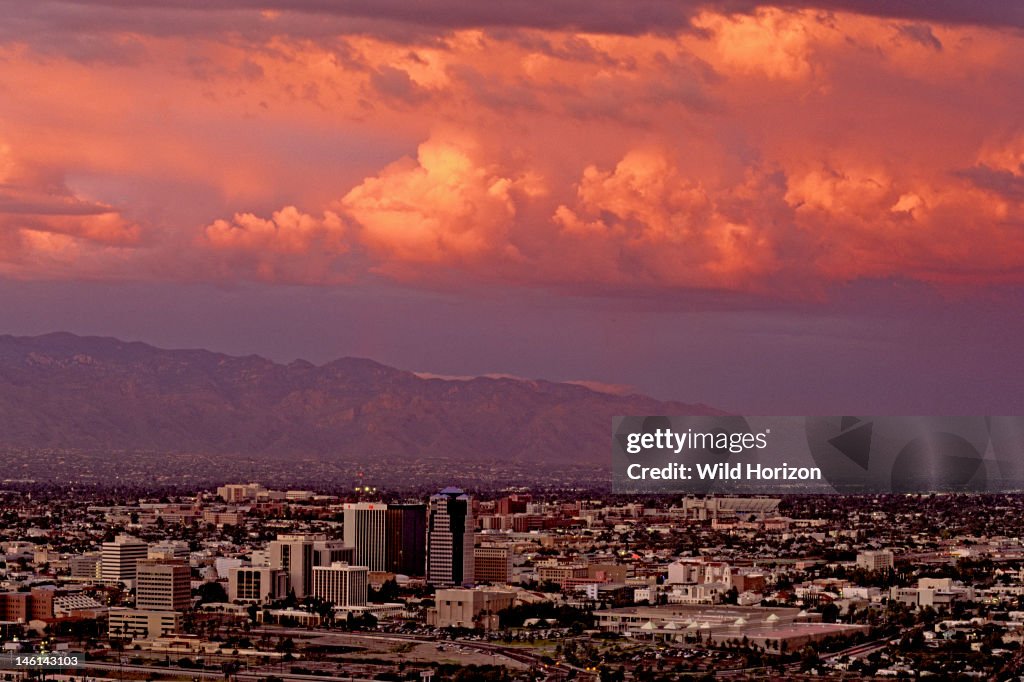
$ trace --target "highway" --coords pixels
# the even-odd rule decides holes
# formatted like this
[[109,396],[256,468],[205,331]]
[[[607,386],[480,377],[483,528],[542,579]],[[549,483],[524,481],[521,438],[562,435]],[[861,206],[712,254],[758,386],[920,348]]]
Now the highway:
[[[576,679],[583,681],[596,677],[593,672],[561,662],[546,664],[541,660],[541,656],[527,651],[521,648],[508,646],[491,642],[464,640],[460,639],[450,642],[461,647],[472,649],[482,653],[501,656],[526,665],[566,674],[574,671],[577,675]],[[361,638],[399,642],[407,642],[412,641],[431,644],[447,644],[449,640],[439,640],[432,636],[389,633],[309,630],[301,628],[256,628],[252,632],[307,638],[333,634],[340,635],[357,639]]]
[[[98,670],[110,672],[126,671],[148,673],[170,673],[202,680],[225,680],[225,674],[220,671],[198,670],[173,666],[155,666],[109,663],[90,661],[81,666],[81,670]],[[380,682],[369,678],[359,678],[346,675],[339,676],[294,674],[286,672],[254,672],[240,671],[231,675],[232,680],[251,682],[257,682],[271,676],[279,678],[289,682],[309,682],[319,680],[329,682]]]

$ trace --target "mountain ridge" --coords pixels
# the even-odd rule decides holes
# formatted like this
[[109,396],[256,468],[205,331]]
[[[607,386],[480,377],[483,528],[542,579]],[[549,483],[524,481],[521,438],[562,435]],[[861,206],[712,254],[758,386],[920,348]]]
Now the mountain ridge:
[[620,395],[600,392],[579,384],[507,377],[427,378],[365,358],[343,357],[318,365],[300,359],[284,364],[256,355],[235,356],[204,349],[164,349],[138,341],[56,332],[36,337],[0,335],[0,447],[241,454],[288,459],[299,456],[362,458],[396,457],[419,458],[445,457],[560,462],[607,456],[610,417],[621,414],[723,414],[709,406],[657,400],[640,394]]

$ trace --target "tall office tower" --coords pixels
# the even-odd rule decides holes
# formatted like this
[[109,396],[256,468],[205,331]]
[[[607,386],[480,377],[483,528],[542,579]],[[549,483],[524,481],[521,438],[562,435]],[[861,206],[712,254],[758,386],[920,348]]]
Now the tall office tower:
[[189,567],[182,562],[161,560],[147,560],[137,562],[136,593],[136,608],[142,610],[165,611],[183,611],[191,607],[191,572]]
[[328,566],[313,567],[313,596],[318,597],[339,606],[363,606],[367,603],[368,580],[368,568],[364,566],[352,566],[343,562],[336,562]]
[[387,505],[379,503],[345,503],[344,508],[344,544],[354,548],[354,564],[366,566],[372,571],[386,571],[386,536],[385,529]]
[[[350,563],[367,566],[371,571],[385,571],[417,576],[423,574],[425,558],[426,506],[421,504],[408,504],[390,505],[379,503],[349,503],[344,505],[344,544],[353,548],[354,555]],[[331,562],[323,561],[318,565],[327,565]],[[331,561],[345,560],[336,558]]]
[[270,568],[287,570],[290,586],[298,598],[305,597],[310,591],[312,584],[312,570],[314,566],[314,543],[325,538],[317,535],[302,535],[282,534],[268,544]]
[[470,496],[460,489],[449,487],[430,498],[428,510],[427,558],[426,571],[427,582],[432,585],[444,587],[466,585],[471,585],[474,581],[474,523]]
[[132,583],[136,578],[138,561],[147,559],[148,551],[148,544],[138,539],[127,535],[118,535],[113,542],[103,543],[101,553],[101,579],[104,581]]
[[399,574],[414,576],[424,575],[426,552],[426,504],[401,504],[399,505],[388,505],[385,516],[386,543],[385,554],[385,570]]

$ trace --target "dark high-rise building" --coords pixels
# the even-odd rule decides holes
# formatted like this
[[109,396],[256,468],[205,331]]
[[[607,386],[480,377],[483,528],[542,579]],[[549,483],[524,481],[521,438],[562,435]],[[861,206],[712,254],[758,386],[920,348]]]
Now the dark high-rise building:
[[450,486],[430,498],[427,522],[427,583],[443,587],[474,584],[474,523],[471,497],[461,490]]
[[426,520],[427,516],[426,505],[420,504],[399,504],[397,505],[388,505],[385,514],[385,531],[386,541],[385,554],[387,571],[410,576],[419,576],[425,574],[426,548]]
[[344,507],[344,530],[345,544],[354,548],[354,564],[368,567],[370,571],[385,571],[414,576],[423,576],[425,571],[426,506],[422,504],[397,504],[365,503],[347,503]]

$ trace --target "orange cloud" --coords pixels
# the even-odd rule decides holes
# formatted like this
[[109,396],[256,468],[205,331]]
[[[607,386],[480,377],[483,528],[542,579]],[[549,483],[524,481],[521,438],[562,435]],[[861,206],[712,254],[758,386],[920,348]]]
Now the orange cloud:
[[96,49],[131,50],[132,59],[114,60],[17,38],[0,41],[0,124],[11,149],[0,152],[0,250],[27,273],[50,277],[52,265],[34,265],[31,254],[67,263],[110,264],[110,276],[242,278],[333,285],[372,275],[429,287],[456,278],[597,292],[622,289],[676,295],[681,288],[794,296],[866,278],[904,278],[945,285],[983,285],[1024,280],[1024,247],[1019,224],[1024,193],[1024,154],[1019,115],[1024,106],[1024,38],[996,27],[767,6],[734,15],[703,4],[690,26],[613,33],[590,21],[587,32],[553,26],[395,30],[393,25],[318,33],[284,9],[233,14],[250,31],[207,30],[196,35],[123,31]]
[[405,159],[389,165],[378,176],[369,178],[346,194],[339,206],[361,226],[361,242],[385,264],[446,263],[473,262],[489,255],[516,259],[518,252],[510,237],[516,221],[518,202],[543,193],[541,179],[527,172],[513,175],[478,159],[475,144],[469,141],[434,137],[420,145],[416,160]]
[[104,252],[134,247],[140,243],[141,228],[112,207],[75,194],[58,177],[31,167],[18,158],[9,144],[0,141],[0,262],[4,262],[1,272],[23,275],[38,269],[51,273],[57,265],[71,265],[83,259],[95,258]]
[[268,281],[282,281],[325,284],[343,281],[345,276],[335,265],[336,259],[350,251],[345,239],[345,226],[341,218],[333,211],[325,211],[321,219],[301,212],[295,207],[289,206],[273,213],[271,219],[262,219],[250,213],[236,214],[231,222],[218,219],[204,229],[204,244],[225,259],[218,264],[230,271],[251,273],[255,278]]
[[325,212],[321,219],[302,213],[295,206],[288,206],[274,213],[270,220],[262,219],[250,213],[235,215],[233,221],[218,220],[206,228],[205,232],[208,243],[215,249],[220,249],[283,254],[301,254],[316,249],[335,254],[345,253],[348,249],[343,240],[345,229],[338,215],[330,211]]
[[755,75],[774,79],[801,80],[810,77],[813,71],[813,50],[815,45],[832,40],[832,32],[814,17],[814,13],[793,13],[774,8],[761,8],[753,14],[728,16],[709,12],[702,13],[694,21],[695,26],[710,33],[713,52],[707,55],[723,68],[745,75]]

